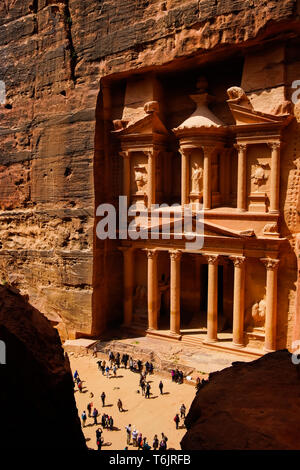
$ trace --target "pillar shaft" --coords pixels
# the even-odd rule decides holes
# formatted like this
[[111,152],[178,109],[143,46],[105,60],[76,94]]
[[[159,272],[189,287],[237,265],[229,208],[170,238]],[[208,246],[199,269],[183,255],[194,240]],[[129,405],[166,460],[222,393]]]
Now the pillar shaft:
[[156,152],[152,151],[154,152],[149,151],[148,154],[148,208],[150,209],[152,204],[155,204],[155,200],[156,180]]
[[279,213],[279,200],[280,178],[280,146],[281,146],[280,142],[269,143],[272,152],[271,155],[271,164],[270,187],[270,204],[269,213]]
[[189,203],[189,155],[185,148],[180,150],[181,156],[181,202],[182,206]]
[[123,299],[124,305],[124,325],[130,325],[132,321],[133,307],[134,272],[133,261],[134,257],[134,253],[133,249],[127,248],[129,249],[123,250],[123,259],[124,261],[123,266],[124,288],[124,301]]
[[130,196],[131,198],[130,189],[130,159],[129,152],[120,152],[120,154],[123,158],[123,195],[128,197],[127,198],[127,204],[130,205]]
[[158,290],[157,267],[157,252],[154,250],[147,250],[147,255],[148,269],[147,267],[148,275],[148,290],[147,288],[148,294],[148,330],[158,330]]
[[244,320],[245,298],[245,257],[239,256],[241,257],[230,257],[233,261],[234,265],[234,288],[233,311],[233,344],[239,347],[244,346]]
[[180,266],[181,252],[177,251],[172,251],[174,252],[170,252],[171,265],[170,274],[170,333],[174,335],[180,335]]
[[266,307],[265,330],[265,349],[268,353],[276,350],[276,341],[277,319],[277,273],[279,262],[280,261],[276,259],[267,258],[262,260],[265,265],[267,270],[266,279]]
[[238,171],[237,194],[237,206],[238,210],[242,211],[246,211],[247,205],[246,194],[247,188],[246,173],[247,169],[246,168],[247,164],[246,160],[247,144],[237,144],[236,147],[238,150]]
[[203,165],[204,166],[203,171],[203,206],[204,210],[212,209],[211,208],[211,155],[211,151],[212,151],[210,147],[203,147],[203,152],[204,156]]
[[218,340],[217,336],[217,332],[218,324],[217,325],[218,315],[218,255],[210,255],[207,257],[208,261],[208,289],[207,312],[207,342],[214,342]]

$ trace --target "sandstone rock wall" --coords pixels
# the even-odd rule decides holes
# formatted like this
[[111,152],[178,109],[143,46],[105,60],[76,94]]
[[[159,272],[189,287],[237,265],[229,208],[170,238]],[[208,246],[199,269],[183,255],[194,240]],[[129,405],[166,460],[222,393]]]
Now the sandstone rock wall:
[[57,332],[46,318],[29,304],[27,300],[20,295],[17,290],[0,286],[0,339],[5,342],[6,350],[6,364],[2,364],[0,368],[0,378],[3,385],[0,392],[1,414],[5,429],[1,439],[1,449],[47,449],[52,451],[56,449],[73,450],[81,453],[86,450],[85,440],[81,430],[81,425],[74,397],[72,374],[68,359],[64,357],[64,352]]
[[[6,105],[0,107],[0,270],[2,280],[14,284],[30,297],[32,304],[54,321],[59,322],[59,329],[63,337],[97,334],[105,328],[107,320],[117,318],[121,310],[120,273],[115,270],[121,259],[114,243],[104,244],[94,239],[94,210],[98,203],[111,200],[112,181],[107,176],[117,174],[107,138],[112,113],[110,99],[105,88],[106,79],[121,79],[132,73],[153,70],[182,70],[237,52],[243,55],[248,49],[275,40],[295,37],[299,28],[299,0],[233,0],[184,0],[124,0],[120,2],[113,0],[6,0],[0,4],[0,79],[5,82],[7,90]],[[283,51],[279,51],[274,60],[271,53],[272,75],[264,67],[257,74],[259,83],[246,83],[253,100],[260,101],[262,84],[267,75],[273,101],[283,94],[282,64],[285,60]],[[246,59],[246,67],[253,68],[253,52]],[[297,67],[290,72],[289,81],[299,72]],[[287,208],[287,219],[294,217]],[[102,89],[99,95],[99,84],[102,78]],[[286,327],[281,336],[287,336]]]
[[292,364],[291,356],[285,349],[265,356],[255,361],[248,363],[233,363],[232,367],[210,374],[209,381],[196,395],[185,421],[188,430],[181,443],[182,450],[295,450],[300,448],[298,436],[300,430],[299,411],[300,403],[298,391],[300,382],[299,367]]

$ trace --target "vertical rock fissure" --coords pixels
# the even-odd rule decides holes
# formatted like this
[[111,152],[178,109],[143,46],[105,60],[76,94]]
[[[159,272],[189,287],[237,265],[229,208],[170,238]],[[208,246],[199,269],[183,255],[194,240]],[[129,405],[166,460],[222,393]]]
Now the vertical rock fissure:
[[75,71],[77,63],[77,56],[74,45],[73,41],[72,32],[72,19],[70,10],[69,5],[69,0],[65,0],[64,22],[68,41],[69,45],[70,57],[70,61],[71,79],[73,82],[75,86],[76,84],[76,76]]

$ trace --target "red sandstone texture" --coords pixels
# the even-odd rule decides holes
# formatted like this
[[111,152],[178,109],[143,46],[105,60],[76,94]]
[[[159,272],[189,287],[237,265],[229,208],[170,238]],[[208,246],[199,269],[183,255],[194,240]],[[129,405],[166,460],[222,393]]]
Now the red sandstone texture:
[[[114,267],[120,263],[120,255],[113,243],[104,244],[94,239],[94,211],[99,202],[110,202],[114,175],[109,158],[109,147],[105,136],[111,125],[112,112],[107,101],[103,104],[105,79],[120,79],[135,72],[173,70],[200,65],[213,59],[230,57],[234,53],[246,59],[243,87],[248,94],[287,86],[289,90],[292,81],[300,78],[300,68],[297,56],[299,46],[295,39],[299,32],[299,1],[295,0],[198,0],[147,0],[102,0],[6,0],[0,4],[0,79],[5,82],[7,90],[6,105],[0,107],[0,265],[1,279],[13,284],[29,296],[31,304],[57,323],[63,337],[100,334],[108,321],[119,318],[122,307],[121,279]],[[296,137],[288,154],[291,170],[281,176],[287,196],[283,226],[292,243],[299,217],[294,206],[298,196],[299,168]],[[258,65],[266,60],[249,53],[251,47],[264,44],[273,50],[273,41],[282,43],[282,52],[270,61],[271,65],[268,71]],[[247,67],[251,67],[258,63],[256,72],[247,75]],[[279,335],[285,345],[288,333],[279,331]],[[293,261],[286,257],[287,263],[282,269],[289,269]],[[287,290],[279,288],[287,299]],[[295,303],[295,295],[290,298],[291,305]],[[99,95],[99,84],[102,79],[102,90]]]
[[300,449],[299,439],[300,425],[299,415],[300,405],[299,386],[300,380],[299,367],[294,365],[291,360],[291,354],[284,350],[266,355],[255,361],[248,363],[233,363],[232,367],[210,374],[209,383],[199,391],[191,406],[185,422],[188,430],[181,443],[182,449],[187,450],[284,450]]
[[64,357],[63,349],[57,332],[43,315],[35,309],[14,289],[0,286],[0,339],[6,343],[6,364],[0,366],[0,374],[1,386],[0,395],[2,423],[5,423],[5,431],[1,439],[1,448],[32,449],[76,449],[83,452],[86,448],[74,397],[72,376],[68,359]]

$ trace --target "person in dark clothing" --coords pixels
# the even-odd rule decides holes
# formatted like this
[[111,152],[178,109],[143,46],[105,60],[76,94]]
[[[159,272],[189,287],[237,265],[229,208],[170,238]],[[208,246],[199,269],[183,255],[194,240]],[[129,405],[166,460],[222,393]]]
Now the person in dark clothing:
[[98,438],[97,441],[97,450],[100,451],[101,451],[103,443],[104,443],[104,439],[100,436],[99,440]]
[[98,424],[97,421],[98,411],[95,407],[94,409],[93,413],[94,423],[94,424]]
[[102,392],[101,397],[102,402],[102,406],[105,407],[105,399],[106,397],[105,392]]
[[100,359],[98,362],[97,360],[98,367],[99,372],[101,370],[101,366],[102,362]]
[[178,424],[179,426],[180,419],[178,414],[176,414],[174,418],[174,421],[176,425],[176,429],[178,429]]
[[160,394],[163,395],[163,383],[161,380],[159,384]]
[[146,388],[145,398],[148,398],[149,400],[150,396],[150,391],[151,387],[149,383],[147,383]]

